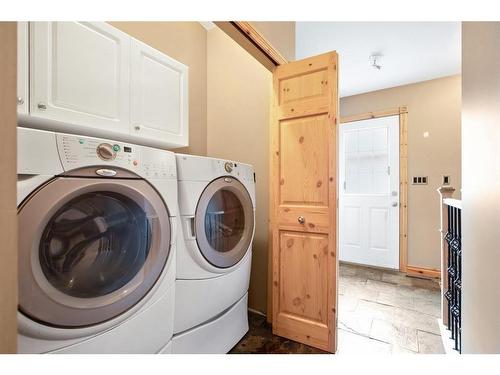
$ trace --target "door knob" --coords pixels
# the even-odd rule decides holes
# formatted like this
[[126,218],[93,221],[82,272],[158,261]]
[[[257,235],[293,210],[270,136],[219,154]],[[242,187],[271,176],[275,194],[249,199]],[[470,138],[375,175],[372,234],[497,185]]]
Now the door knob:
[[18,97],[17,100],[17,104],[20,105],[24,104],[24,99],[22,97]]
[[305,222],[305,218],[303,216],[299,216],[298,219],[297,219],[300,224],[304,224]]
[[395,207],[399,206],[398,205],[398,202],[392,202],[392,206]]

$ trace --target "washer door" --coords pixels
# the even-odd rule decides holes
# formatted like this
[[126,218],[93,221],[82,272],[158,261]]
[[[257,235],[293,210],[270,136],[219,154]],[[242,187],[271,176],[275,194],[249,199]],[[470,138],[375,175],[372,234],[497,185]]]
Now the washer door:
[[19,310],[34,320],[48,325],[60,327],[81,327],[95,325],[118,316],[139,302],[158,280],[167,261],[170,249],[171,228],[167,208],[159,195],[147,182],[137,179],[109,179],[57,177],[33,193],[25,201],[18,210],[19,232]]
[[197,243],[202,254],[209,263],[218,268],[228,268],[238,263],[245,255],[252,241],[254,226],[254,215],[252,202],[248,192],[242,183],[231,177],[221,177],[211,182],[204,190],[199,200],[195,215],[195,227]]

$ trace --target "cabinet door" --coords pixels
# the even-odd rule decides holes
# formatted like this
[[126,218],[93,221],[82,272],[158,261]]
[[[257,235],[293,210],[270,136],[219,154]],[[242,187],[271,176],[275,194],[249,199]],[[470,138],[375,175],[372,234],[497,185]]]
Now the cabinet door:
[[120,132],[129,133],[130,78],[130,37],[104,22],[33,22],[31,26],[31,52],[30,109],[31,115],[40,118],[59,121],[67,124],[65,130],[83,132],[89,129],[88,135],[96,135]]
[[131,46],[131,134],[152,140],[157,146],[164,145],[170,147],[180,147],[188,145],[188,68],[184,65],[147,45],[132,38]]
[[28,31],[28,22],[17,22],[17,74],[17,102],[18,114],[29,114],[29,92],[28,88],[29,82],[29,67],[28,40],[29,36]]

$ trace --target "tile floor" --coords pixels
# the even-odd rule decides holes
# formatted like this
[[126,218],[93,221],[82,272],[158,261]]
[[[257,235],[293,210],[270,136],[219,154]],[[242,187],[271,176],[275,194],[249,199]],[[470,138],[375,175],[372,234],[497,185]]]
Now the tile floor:
[[338,353],[357,354],[378,352],[387,353],[444,353],[438,322],[440,314],[440,289],[438,281],[409,277],[397,272],[345,264],[341,264],[339,272],[339,336]]
[[[440,311],[440,298],[439,285],[436,281],[410,277],[397,272],[346,264],[341,264],[339,272],[339,331],[338,354],[413,353],[444,353],[438,322]],[[232,349],[231,353],[325,353],[320,350],[279,337],[272,334],[270,325],[266,323],[265,317],[250,312],[250,330],[240,342]]]

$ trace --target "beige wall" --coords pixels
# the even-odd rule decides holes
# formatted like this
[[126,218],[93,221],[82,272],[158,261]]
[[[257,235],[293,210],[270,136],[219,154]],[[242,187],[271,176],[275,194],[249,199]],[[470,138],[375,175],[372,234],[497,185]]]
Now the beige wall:
[[16,345],[17,329],[17,218],[16,195],[16,124],[17,120],[16,87],[16,33],[17,27],[16,22],[0,22],[0,45],[2,46],[0,62],[0,173],[0,231],[1,244],[0,249],[1,258],[0,265],[0,353],[15,353],[17,349]]
[[[451,175],[451,185],[456,188],[459,196],[461,184],[460,158],[461,152],[460,138],[461,92],[461,76],[453,76],[342,98],[340,102],[340,114],[344,116],[394,108],[404,105],[408,106],[408,176],[420,175],[429,177],[429,185],[413,185],[409,181],[408,204],[408,265],[419,267],[440,269],[440,240],[438,232],[439,225],[439,197],[436,190],[441,184],[443,175]],[[429,132],[429,137],[424,139],[423,132]]]
[[272,78],[271,73],[233,40],[217,27],[208,32],[207,60],[208,64],[207,97],[208,101],[208,128],[207,151],[209,156],[231,159],[252,164],[255,168],[257,182],[256,187],[257,208],[256,213],[256,226],[253,250],[252,270],[249,297],[249,307],[264,312],[266,311],[268,228],[268,168],[269,140],[268,131]]
[[206,93],[206,80],[207,76],[206,69],[207,64],[206,45],[207,31],[197,22],[109,22],[114,26],[141,41],[163,52],[173,58],[183,63],[189,67],[189,123],[190,127],[189,138],[189,147],[172,150],[178,152],[206,155],[206,140],[207,136],[206,119],[207,108]]
[[289,61],[295,61],[295,22],[273,21],[275,22],[262,22],[252,21],[251,23],[271,44],[275,48]]
[[500,259],[500,232],[499,228],[500,208],[500,74],[499,66],[500,56],[500,22],[463,22],[462,27],[462,65],[463,85],[462,142],[463,156],[462,171],[463,177],[462,252],[463,256],[462,305],[462,348],[464,353],[500,353],[500,321],[499,317],[500,303],[500,275],[499,271]]

